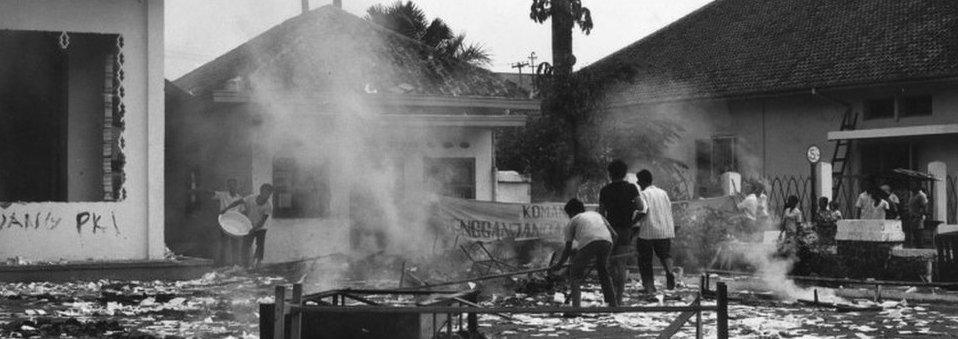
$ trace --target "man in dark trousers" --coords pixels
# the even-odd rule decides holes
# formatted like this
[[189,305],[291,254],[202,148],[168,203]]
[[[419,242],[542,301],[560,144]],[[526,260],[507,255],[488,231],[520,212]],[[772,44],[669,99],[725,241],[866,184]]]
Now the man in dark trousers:
[[[614,160],[608,166],[607,170],[611,182],[602,188],[599,195],[599,211],[608,221],[613,229],[618,235],[612,251],[612,256],[632,252],[632,241],[631,228],[635,222],[638,210],[643,209],[637,187],[625,180],[628,169],[627,164],[621,160]],[[617,300],[617,304],[621,304],[624,292],[627,275],[626,265],[628,256],[611,259],[611,276]]]
[[607,221],[598,212],[586,211],[583,203],[577,199],[572,199],[564,207],[566,214],[570,217],[570,221],[564,232],[565,236],[565,247],[559,260],[551,269],[552,273],[559,270],[567,259],[572,258],[570,271],[571,281],[571,294],[570,298],[574,307],[581,307],[581,286],[588,272],[588,266],[594,262],[604,299],[608,306],[619,306],[608,271],[608,262],[615,235]]
[[643,170],[637,173],[637,183],[642,190],[640,194],[640,199],[644,204],[645,217],[638,226],[636,245],[638,256],[640,274],[646,293],[655,292],[652,259],[653,252],[659,258],[665,272],[667,280],[666,285],[669,290],[675,288],[675,278],[672,272],[672,260],[670,255],[671,241],[675,236],[675,230],[672,212],[672,204],[667,192],[653,185],[653,178],[651,172],[647,170]]

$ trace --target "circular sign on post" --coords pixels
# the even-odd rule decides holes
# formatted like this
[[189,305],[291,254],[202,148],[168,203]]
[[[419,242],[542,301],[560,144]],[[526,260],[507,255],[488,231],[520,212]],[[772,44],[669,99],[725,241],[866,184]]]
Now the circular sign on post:
[[821,159],[821,151],[819,147],[815,145],[813,145],[808,148],[806,152],[806,156],[808,161],[813,164],[818,163]]

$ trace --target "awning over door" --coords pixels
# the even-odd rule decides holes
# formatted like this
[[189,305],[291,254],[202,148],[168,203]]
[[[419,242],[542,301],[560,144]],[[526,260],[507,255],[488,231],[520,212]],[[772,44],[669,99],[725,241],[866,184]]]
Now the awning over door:
[[937,125],[929,125],[902,127],[854,130],[842,131],[832,131],[827,134],[828,140],[842,140],[865,139],[891,138],[902,137],[925,136],[937,135],[958,134],[958,124],[941,124]]

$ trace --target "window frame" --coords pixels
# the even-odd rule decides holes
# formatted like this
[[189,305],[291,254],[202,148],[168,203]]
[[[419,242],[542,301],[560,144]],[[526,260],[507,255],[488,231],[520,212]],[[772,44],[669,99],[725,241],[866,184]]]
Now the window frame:
[[696,191],[699,196],[707,196],[713,193],[717,192],[717,182],[720,175],[718,166],[723,165],[718,163],[717,158],[717,146],[720,141],[728,140],[730,144],[730,154],[731,164],[729,171],[738,171],[740,165],[737,157],[738,153],[739,139],[738,135],[713,135],[712,137],[695,140],[696,183]]
[[[862,117],[863,121],[888,119],[898,121],[903,118],[922,117],[934,116],[934,96],[931,94],[912,94],[910,95],[898,95],[890,97],[875,97],[863,100],[862,107],[864,113]],[[892,108],[891,115],[875,117],[869,104],[878,101],[884,101],[891,100]],[[927,98],[927,111],[920,114],[908,113],[911,109],[905,107],[906,100],[921,100]]]
[[[866,99],[863,102],[863,115],[862,120],[871,120],[894,119],[898,119],[898,102],[897,97],[892,96],[890,97],[878,97]],[[889,115],[875,116],[874,110],[872,104],[879,101],[890,101],[891,106],[891,110]]]
[[435,164],[441,161],[464,162],[468,164],[469,170],[468,170],[470,179],[467,185],[465,180],[460,184],[454,184],[451,191],[459,192],[463,189],[469,190],[469,194],[459,194],[451,195],[447,194],[449,190],[449,186],[444,182],[439,194],[452,197],[466,199],[476,199],[478,192],[478,187],[477,183],[478,175],[476,167],[477,165],[477,158],[473,157],[423,157],[423,169],[424,182],[428,182],[434,176],[430,175]]
[[[929,94],[924,94],[920,95],[916,95],[900,96],[898,106],[897,117],[900,118],[921,117],[932,116],[934,109],[933,100],[933,96]],[[906,103],[910,100],[917,102],[924,99],[927,99],[927,112],[917,113],[910,113],[910,108],[906,107]]]
[[[328,164],[324,164],[313,167],[304,165],[294,157],[281,156],[273,158],[272,167],[272,183],[274,188],[273,205],[273,217],[277,219],[322,219],[331,217],[331,199],[330,174]],[[309,204],[309,200],[298,200],[309,196],[309,191],[304,185],[303,175],[319,176],[317,196],[311,196],[315,204]],[[288,194],[289,206],[285,207],[283,194]],[[288,168],[278,169],[278,165],[284,162]],[[287,172],[286,176],[278,177],[277,174]],[[277,178],[282,178],[283,182]]]

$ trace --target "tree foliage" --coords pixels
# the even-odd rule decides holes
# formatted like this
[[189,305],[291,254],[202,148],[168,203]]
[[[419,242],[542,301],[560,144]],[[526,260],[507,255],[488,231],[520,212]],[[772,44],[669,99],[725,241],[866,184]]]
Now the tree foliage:
[[[671,178],[680,178],[683,164],[664,155],[668,145],[678,139],[681,128],[671,121],[652,119],[635,111],[620,110],[610,107],[617,86],[626,85],[635,78],[627,69],[609,74],[572,73],[571,31],[574,23],[587,34],[593,27],[591,12],[578,0],[532,0],[530,19],[540,23],[551,18],[553,22],[553,60],[567,60],[557,67],[566,69],[539,75],[539,87],[544,95],[540,114],[530,116],[526,127],[520,130],[502,132],[497,155],[500,167],[516,169],[533,176],[535,198],[545,200],[564,199],[575,196],[588,201],[595,201],[599,189],[606,181],[606,166],[612,159],[621,159],[627,162],[645,164],[661,179],[656,182],[667,182]],[[555,22],[561,15],[565,22]],[[562,15],[563,8],[569,12]]]
[[490,54],[481,44],[466,44],[464,34],[456,34],[443,20],[436,18],[430,21],[420,7],[411,1],[397,1],[389,5],[376,4],[368,8],[366,13],[365,20],[372,22],[410,38],[416,40],[433,49],[442,58],[456,64],[462,64],[476,66],[485,66],[492,60]]
[[530,12],[530,18],[538,23],[543,23],[553,15],[553,1],[568,1],[570,8],[570,13],[574,21],[585,34],[589,34],[593,27],[591,12],[588,8],[582,6],[581,0],[533,0]]
[[[575,196],[592,201],[597,197],[598,188],[607,181],[605,166],[614,159],[621,159],[629,163],[643,163],[656,174],[657,182],[677,184],[683,181],[682,173],[686,165],[667,156],[666,149],[680,138],[681,126],[670,120],[653,118],[637,110],[617,109],[610,107],[615,92],[612,87],[624,84],[615,78],[594,78],[590,75],[576,73],[565,85],[569,87],[561,90],[567,95],[558,96],[547,94],[543,102],[541,114],[530,116],[524,129],[502,132],[497,156],[503,168],[512,168],[531,174],[539,189],[537,196],[542,199],[563,199]],[[549,92],[555,91],[556,83],[547,86]],[[677,193],[688,188],[678,187],[670,190]]]

